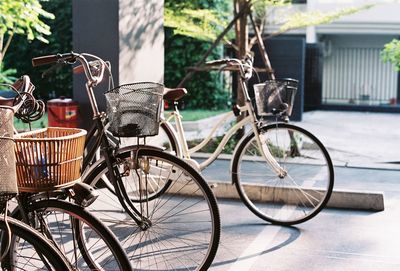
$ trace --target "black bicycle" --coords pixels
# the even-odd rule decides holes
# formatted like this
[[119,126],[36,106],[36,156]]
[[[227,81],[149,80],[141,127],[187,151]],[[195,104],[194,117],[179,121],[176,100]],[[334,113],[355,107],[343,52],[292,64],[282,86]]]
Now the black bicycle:
[[[119,149],[118,137],[145,137],[157,134],[159,124],[158,121],[164,86],[153,83],[138,83],[123,85],[109,90],[106,94],[108,109],[107,114],[100,112],[94,94],[94,88],[102,81],[105,70],[111,75],[108,64],[98,57],[87,54],[66,53],[62,54],[39,57],[32,60],[34,66],[57,63],[72,64],[78,61],[80,65],[74,70],[84,72],[87,80],[86,88],[92,109],[94,123],[87,136],[86,153],[83,163],[83,181],[96,188],[100,196],[90,207],[91,213],[105,222],[116,235],[125,249],[135,269],[146,270],[207,270],[214,258],[218,247],[220,235],[220,218],[216,200],[211,190],[201,175],[185,162],[157,148],[138,144]],[[96,152],[100,148],[102,152],[102,158],[95,160]]]
[[[80,177],[79,164],[75,171],[75,175],[70,175],[71,179],[67,179],[67,171],[73,167],[66,161],[59,161],[60,157],[66,157],[74,153],[71,151],[66,154],[62,144],[66,142],[74,151],[80,149],[67,140],[76,141],[76,137],[66,136],[62,133],[70,130],[53,129],[53,134],[47,129],[38,130],[20,134],[13,135],[13,114],[27,122],[40,118],[44,104],[35,100],[32,94],[34,88],[28,76],[23,76],[15,85],[18,89],[13,86],[10,87],[16,91],[16,97],[12,99],[2,99],[0,103],[11,105],[1,108],[0,117],[1,121],[0,134],[9,136],[1,139],[0,149],[2,150],[2,188],[15,193],[18,203],[9,216],[22,220],[42,233],[69,261],[74,270],[131,270],[130,262],[118,241],[109,229],[84,208],[96,199],[91,187],[78,182],[74,185],[75,179]],[[78,131],[78,139],[84,142],[85,131],[71,130],[74,132]],[[55,185],[61,178],[65,182],[61,185]],[[67,201],[72,199],[75,203]],[[72,158],[72,163],[77,162]]]

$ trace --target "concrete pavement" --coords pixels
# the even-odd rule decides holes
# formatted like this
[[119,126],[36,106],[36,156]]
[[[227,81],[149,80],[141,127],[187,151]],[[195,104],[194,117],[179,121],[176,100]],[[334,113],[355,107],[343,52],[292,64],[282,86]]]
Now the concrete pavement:
[[[384,209],[384,193],[373,183],[386,182],[382,176],[399,174],[400,166],[400,155],[398,151],[400,135],[400,114],[358,112],[312,111],[303,114],[303,121],[293,123],[308,130],[320,139],[327,149],[333,161],[335,168],[335,181],[334,192],[328,205],[332,207],[380,211]],[[230,182],[229,163],[226,159],[231,159],[226,155],[221,155],[219,159],[203,172],[207,180],[213,183],[217,183],[219,188],[214,190],[219,197],[238,198],[234,187],[228,184]],[[194,122],[185,128],[194,130],[188,135],[204,136],[218,117],[214,117],[208,120],[204,120],[196,126]],[[207,158],[207,154],[195,154],[195,159]]]
[[[397,163],[400,159],[400,114],[390,114],[347,112],[331,112],[317,111],[304,114],[304,120],[296,124],[313,132],[327,147],[333,159],[335,167],[335,189],[377,192],[384,194],[385,211],[375,212],[329,208],[324,210],[314,218],[302,224],[291,227],[272,226],[253,215],[240,201],[235,200],[219,199],[222,221],[222,233],[221,244],[211,270],[216,271],[228,270],[253,271],[271,270],[276,271],[334,271],[338,270],[353,271],[400,271],[400,234],[400,167]],[[209,167],[204,173],[207,177],[216,176],[216,164]]]

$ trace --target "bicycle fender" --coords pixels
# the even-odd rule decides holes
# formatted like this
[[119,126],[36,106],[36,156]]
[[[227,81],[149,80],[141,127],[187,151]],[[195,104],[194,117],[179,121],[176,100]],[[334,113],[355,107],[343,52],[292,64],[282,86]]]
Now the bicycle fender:
[[[252,129],[246,133],[239,141],[236,145],[233,152],[233,156],[230,162],[230,172],[233,173],[233,158],[235,154],[239,151],[239,148],[244,140],[249,137],[253,135],[254,133],[254,131]],[[234,181],[232,177],[232,184],[233,186],[235,182]]]

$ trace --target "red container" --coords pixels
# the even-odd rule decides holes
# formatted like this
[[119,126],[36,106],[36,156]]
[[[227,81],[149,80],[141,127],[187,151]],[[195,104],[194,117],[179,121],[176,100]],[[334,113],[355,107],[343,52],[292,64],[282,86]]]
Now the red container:
[[78,103],[69,98],[61,97],[57,99],[48,100],[47,104],[48,116],[48,127],[61,127],[78,128],[78,110],[79,108]]

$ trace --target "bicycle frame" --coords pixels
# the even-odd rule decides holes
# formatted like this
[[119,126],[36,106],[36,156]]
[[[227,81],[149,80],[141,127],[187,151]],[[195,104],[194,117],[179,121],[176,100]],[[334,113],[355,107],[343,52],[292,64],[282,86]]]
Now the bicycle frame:
[[[104,123],[105,119],[105,114],[98,114],[98,116],[94,118],[94,123],[89,131],[85,145],[85,151],[88,153],[84,156],[84,160],[82,170],[82,179],[84,179],[89,172],[100,164],[105,162],[110,172],[114,173],[109,175],[110,180],[103,179],[103,181],[106,186],[112,193],[116,195],[122,206],[136,223],[140,227],[144,229],[146,228],[146,218],[142,216],[141,212],[134,206],[131,201],[127,201],[128,196],[126,190],[121,188],[122,182],[118,169],[113,166],[114,158],[114,153],[115,151],[109,140],[113,140],[107,134]],[[99,147],[101,147],[103,155],[101,159],[97,161],[91,166],[90,163],[94,158]],[[131,149],[130,150],[135,152],[135,150]]]
[[[240,113],[243,114],[247,113],[247,116],[229,129],[226,133],[216,149],[205,161],[199,164],[191,158],[191,155],[202,148],[211,140],[213,135],[217,130],[220,127],[230,118],[234,117],[234,112],[227,112],[218,123],[213,126],[212,130],[206,138],[196,146],[189,149],[185,136],[182,122],[182,118],[176,105],[174,110],[168,118],[162,120],[176,137],[177,139],[178,156],[182,158],[187,159],[197,166],[198,170],[203,170],[214,161],[215,161],[222,151],[229,140],[238,130],[247,125],[250,124],[253,132],[256,136],[257,143],[261,151],[263,157],[271,166],[278,176],[285,176],[286,172],[279,164],[268,149],[268,147],[261,143],[260,137],[262,137],[258,129],[259,122],[255,114],[255,112],[249,96],[245,79],[241,75],[240,80],[245,99],[245,105],[239,108]],[[175,120],[176,128],[175,130],[168,122],[173,118]]]
[[[100,147],[104,158],[101,162],[105,162],[110,173],[113,172],[109,176],[110,182],[103,180],[109,190],[116,195],[122,206],[141,229],[145,229],[148,227],[147,222],[147,218],[142,215],[133,204],[130,200],[124,200],[129,198],[126,190],[120,187],[123,186],[121,177],[118,168],[114,167],[115,157],[114,158],[115,149],[111,144],[107,135],[106,124],[106,114],[99,111],[94,94],[94,87],[102,80],[104,69],[103,67],[100,76],[93,76],[90,72],[89,65],[85,58],[79,55],[77,58],[82,64],[88,80],[85,85],[93,113],[93,124],[87,135],[87,138],[85,144],[85,150],[87,154],[84,158],[82,170],[82,177],[84,180],[85,174],[90,171],[92,167],[89,167],[90,163],[94,158],[99,147]],[[91,147],[92,141],[94,143]]]
[[[214,125],[211,131],[206,138],[202,140],[199,144],[189,149],[184,133],[183,126],[181,119],[182,117],[177,109],[166,119],[161,121],[168,125],[172,118],[175,120],[176,126],[177,135],[179,147],[181,151],[181,156],[186,159],[191,159],[191,155],[195,153],[201,149],[205,146],[212,140],[214,133],[224,124],[229,122],[227,121],[235,116],[233,112],[226,112],[218,123]],[[247,116],[228,130],[227,130],[223,138],[218,146],[211,155],[211,156],[201,163],[198,166],[200,170],[204,169],[217,159],[220,154],[231,137],[241,128],[251,123],[252,123],[251,116]],[[240,112],[248,112],[248,106],[244,105],[246,106],[240,107]]]

